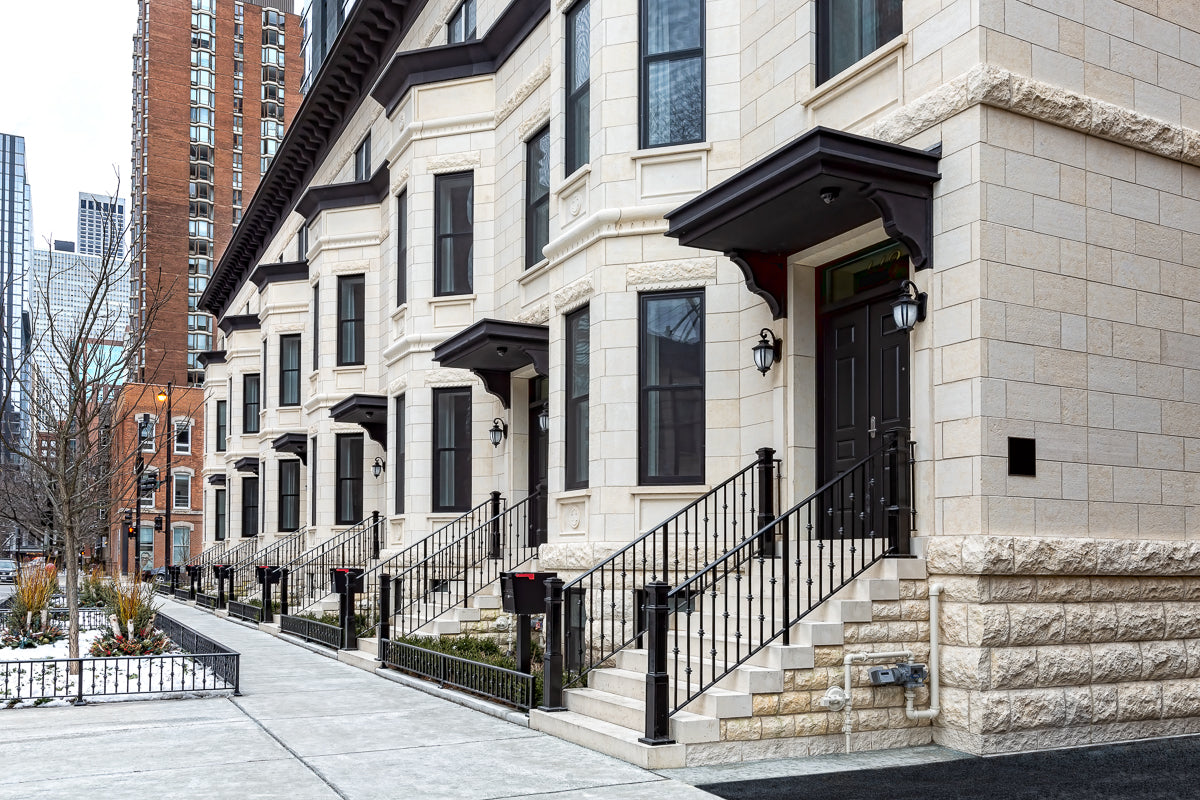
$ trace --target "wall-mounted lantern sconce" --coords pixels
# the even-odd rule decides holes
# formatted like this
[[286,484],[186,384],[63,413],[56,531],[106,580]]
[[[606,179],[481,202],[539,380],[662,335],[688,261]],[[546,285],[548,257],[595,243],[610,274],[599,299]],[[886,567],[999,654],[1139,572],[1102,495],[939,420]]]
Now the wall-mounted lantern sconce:
[[385,470],[386,472],[386,464],[381,457],[376,456],[372,466],[373,475],[377,480]]
[[892,304],[893,318],[898,329],[907,332],[912,330],[918,322],[923,321],[926,317],[926,311],[927,293],[919,292],[915,284],[910,280],[906,280],[902,283],[900,297]]
[[489,438],[494,447],[498,447],[502,440],[508,437],[508,426],[499,418],[494,418],[492,427],[489,431]]
[[549,415],[548,404],[541,409],[538,415],[538,423],[540,430],[544,433],[548,431],[549,427]]
[[781,360],[782,340],[777,337],[767,328],[763,328],[760,332],[760,339],[752,348],[753,359],[755,367],[764,375],[770,370],[774,363]]

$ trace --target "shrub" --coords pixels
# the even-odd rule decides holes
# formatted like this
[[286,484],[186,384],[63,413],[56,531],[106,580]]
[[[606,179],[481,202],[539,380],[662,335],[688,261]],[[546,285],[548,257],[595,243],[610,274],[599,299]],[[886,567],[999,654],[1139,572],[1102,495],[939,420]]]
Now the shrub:
[[56,568],[51,563],[40,566],[27,566],[19,568],[15,585],[13,611],[23,614],[32,613],[36,616],[40,616],[41,612],[49,608],[52,596],[58,591],[58,577]]
[[121,632],[128,632],[131,621],[135,630],[149,630],[153,628],[154,617],[159,607],[156,602],[153,584],[135,577],[121,577],[115,574],[108,588],[109,595],[106,609],[109,615],[116,615]]
[[89,650],[89,655],[96,657],[159,655],[172,650],[172,644],[165,634],[152,628],[135,628],[133,637],[114,635],[110,629],[100,638],[94,641]]
[[87,574],[82,577],[79,588],[79,606],[84,607],[104,607],[110,604],[113,594],[112,589],[101,567],[93,567]]

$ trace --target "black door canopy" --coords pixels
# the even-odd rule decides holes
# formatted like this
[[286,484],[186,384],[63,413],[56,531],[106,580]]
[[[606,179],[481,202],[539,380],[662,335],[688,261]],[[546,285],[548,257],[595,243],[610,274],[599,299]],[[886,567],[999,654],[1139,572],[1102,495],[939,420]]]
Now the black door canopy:
[[387,449],[387,417],[388,401],[386,397],[380,395],[356,394],[349,396],[330,408],[330,416],[334,421],[356,424],[362,427],[369,437]]
[[548,376],[548,326],[489,319],[483,319],[455,334],[434,348],[432,358],[444,367],[472,370],[483,382],[487,391],[499,398],[505,408],[511,405],[511,372],[531,364],[539,375]]
[[939,178],[940,145],[926,152],[819,126],[666,215],[670,225],[666,235],[677,238],[682,245],[723,252],[742,268],[749,289],[765,299],[775,318],[786,316],[786,257],[879,218],[888,234],[905,245],[915,269],[931,268],[933,185]]

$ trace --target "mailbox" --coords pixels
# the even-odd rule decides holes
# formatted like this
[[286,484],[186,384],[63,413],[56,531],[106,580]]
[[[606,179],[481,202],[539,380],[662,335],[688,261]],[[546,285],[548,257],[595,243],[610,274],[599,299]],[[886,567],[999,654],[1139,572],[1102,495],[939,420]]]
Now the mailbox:
[[331,568],[330,573],[334,592],[339,594],[349,591],[360,593],[364,590],[364,583],[363,576],[365,571],[361,568]]
[[[212,567],[214,577],[218,580],[222,580],[224,576],[223,570],[225,569],[225,565],[221,564],[213,564]],[[191,569],[189,566],[189,570]]]
[[274,584],[279,582],[280,568],[272,565],[259,565],[255,567],[257,583],[261,585]]
[[544,613],[546,590],[544,583],[546,579],[557,577],[557,573],[547,572],[504,572],[500,574],[501,582],[503,610],[509,613],[529,615]]
[[[174,579],[177,580],[181,570],[181,567],[178,565],[172,565],[167,567],[168,574]],[[189,566],[189,571],[191,570],[191,566]]]

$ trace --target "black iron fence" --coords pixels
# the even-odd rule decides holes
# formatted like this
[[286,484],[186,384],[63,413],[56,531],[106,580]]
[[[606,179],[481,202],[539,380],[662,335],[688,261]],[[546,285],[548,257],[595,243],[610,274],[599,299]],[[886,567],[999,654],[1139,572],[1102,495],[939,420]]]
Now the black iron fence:
[[294,635],[307,641],[317,643],[335,649],[340,649],[343,645],[343,631],[340,626],[332,625],[308,618],[279,614],[280,632]]
[[240,564],[253,556],[257,549],[257,538],[250,538],[234,546],[227,546],[224,552],[210,564],[200,566],[196,571],[196,591],[215,596],[220,594],[216,575],[213,566],[218,565],[234,566]]
[[497,580],[501,572],[513,570],[537,555],[539,543],[535,526],[539,504],[545,500],[540,492],[533,494],[484,521],[471,530],[403,570],[392,580],[391,630],[400,638],[413,633],[458,605],[465,606],[472,595]]
[[538,702],[535,676],[510,669],[457,657],[398,641],[384,640],[381,644],[384,664],[389,667],[435,681],[441,685],[461,690],[523,710],[528,710]]
[[[752,538],[757,530],[777,515],[779,471],[774,449],[761,448],[754,463],[746,467],[583,574],[566,584],[563,589],[566,686],[582,683],[589,672],[638,639],[644,629],[641,596],[643,587],[654,581],[682,582]],[[767,552],[775,545],[770,537],[758,538]]]
[[238,695],[240,676],[240,654],[160,613],[156,617],[155,625],[183,652],[155,656],[95,657],[15,661],[0,661],[0,702],[64,699],[80,704],[90,697],[171,694],[231,690]]
[[230,616],[239,619],[256,623],[259,622],[261,607],[248,603],[235,600],[230,600],[227,604],[227,609]]
[[428,560],[431,554],[439,552],[451,543],[459,540],[487,520],[499,516],[504,506],[504,501],[499,492],[492,492],[489,498],[427,536],[365,572],[363,576],[364,591],[356,596],[356,613],[368,619],[372,631],[378,626],[380,618],[378,600],[380,579],[384,574],[394,575],[412,565]]
[[376,511],[368,518],[287,564],[288,578],[288,593],[286,599],[289,609],[296,614],[302,613],[330,595],[333,591],[329,572],[334,568],[366,568],[372,560],[378,559],[381,547],[382,524],[380,514]]
[[206,594],[198,592],[196,595],[196,606],[209,610],[215,610],[218,606],[218,597],[213,595]]
[[235,571],[234,582],[236,588],[235,597],[240,597],[243,602],[261,597],[261,587],[257,582],[255,567],[260,566],[280,566],[287,565],[301,558],[306,551],[307,533],[306,529],[302,529],[252,554],[250,558],[240,563]]
[[184,563],[188,566],[194,566],[207,567],[217,563],[221,563],[221,559],[228,546],[228,540],[223,540],[216,543],[199,554],[189,559]]
[[659,712],[647,714],[647,741],[667,741],[668,719],[771,642],[790,643],[791,627],[886,555],[907,555],[913,521],[912,494],[913,445],[902,432],[891,432],[880,447],[726,553],[672,588],[660,581],[647,585],[645,604],[649,612],[645,629],[650,658],[647,706]]

